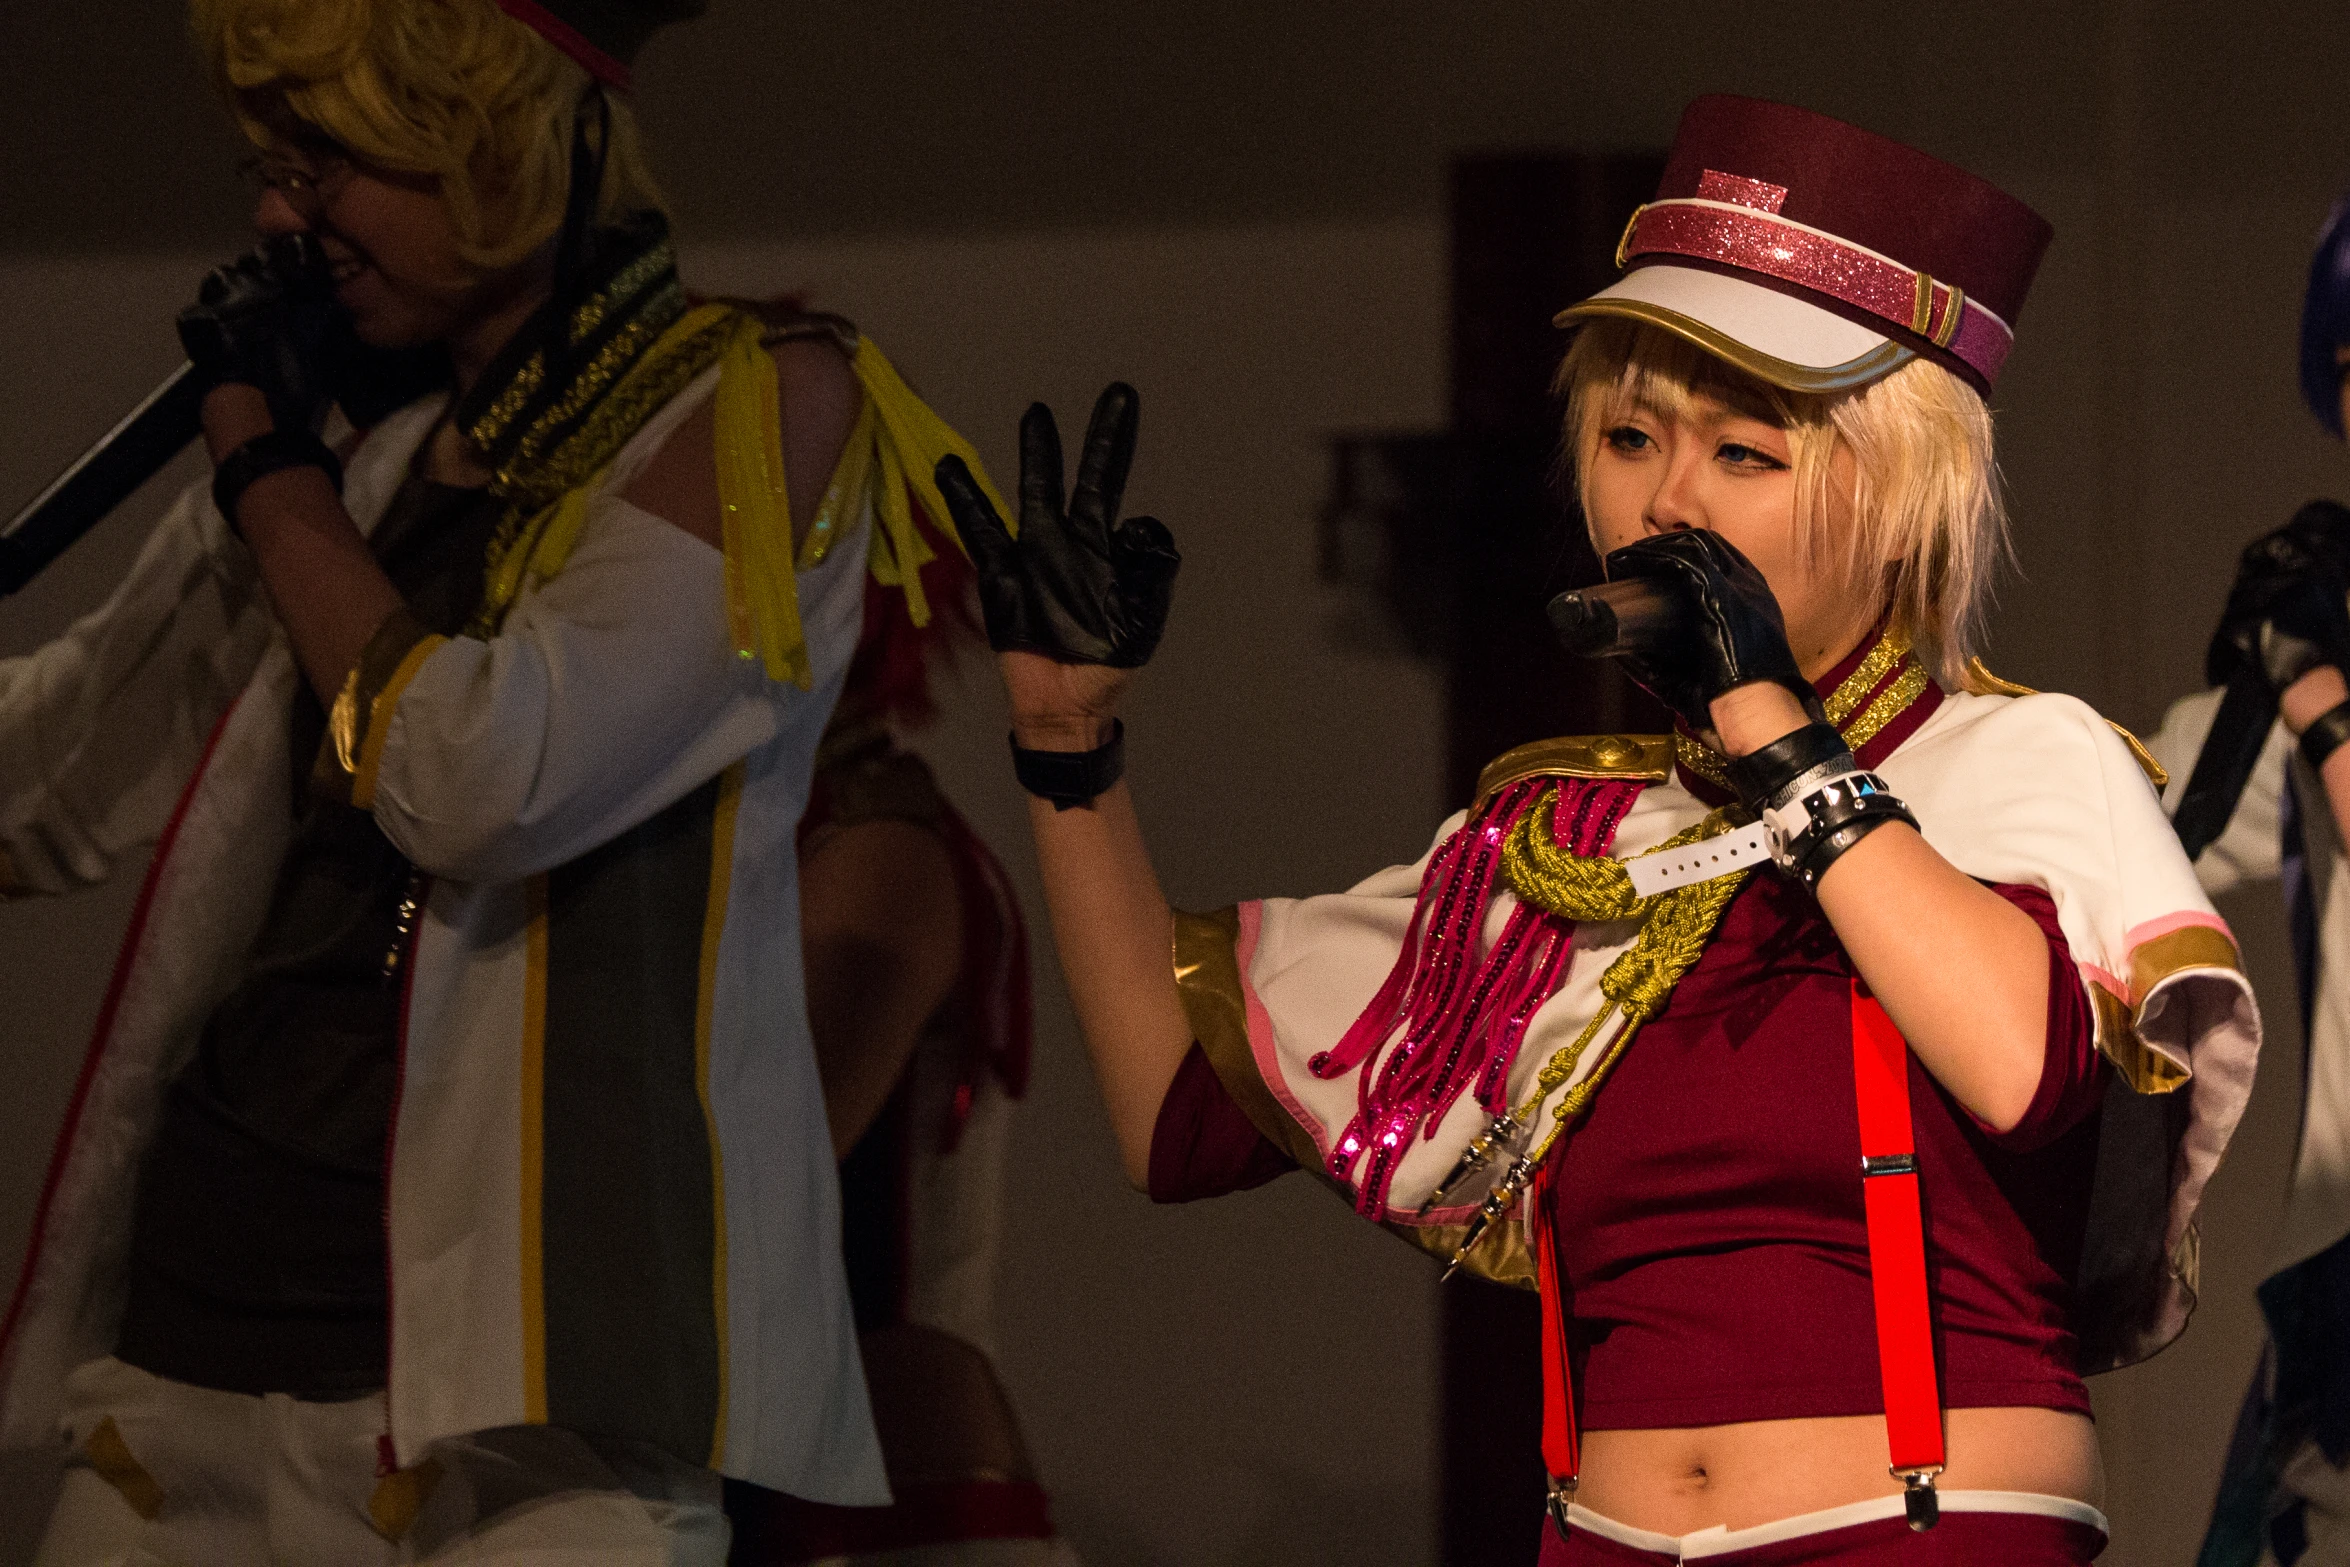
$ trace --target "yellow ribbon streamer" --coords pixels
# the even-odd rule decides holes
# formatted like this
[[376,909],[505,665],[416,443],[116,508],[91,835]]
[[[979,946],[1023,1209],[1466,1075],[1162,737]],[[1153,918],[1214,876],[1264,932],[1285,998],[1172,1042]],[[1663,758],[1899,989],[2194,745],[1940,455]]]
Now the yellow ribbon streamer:
[[[720,376],[713,407],[728,637],[739,658],[759,660],[768,678],[809,689],[813,681],[797,591],[797,573],[821,562],[867,506],[874,518],[868,566],[876,581],[903,592],[914,625],[927,625],[931,614],[919,569],[937,557],[914,518],[914,503],[960,548],[933,470],[946,454],[960,456],[1009,529],[1018,521],[990,479],[975,449],[922,402],[876,345],[861,338],[851,363],[865,396],[861,412],[803,543],[795,552],[782,442],[781,395],[762,321],[728,306],[712,304],[689,311],[665,331],[628,378],[643,379],[672,354],[693,351],[695,338],[735,318],[717,361]],[[544,582],[563,568],[586,525],[591,500],[607,481],[608,464],[518,525],[495,549],[478,631],[488,635],[528,581]]]

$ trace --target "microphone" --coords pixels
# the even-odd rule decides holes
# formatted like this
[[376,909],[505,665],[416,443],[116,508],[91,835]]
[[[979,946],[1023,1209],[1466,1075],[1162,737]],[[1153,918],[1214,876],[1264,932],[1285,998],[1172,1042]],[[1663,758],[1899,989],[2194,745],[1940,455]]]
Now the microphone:
[[[190,361],[179,368],[0,528],[0,599],[16,592],[165,466],[200,434],[202,402],[211,385]],[[268,274],[288,293],[311,295],[330,315],[330,329],[323,349],[329,394],[355,428],[362,429],[449,380],[446,350],[435,345],[411,349],[376,349],[361,343],[331,299],[325,256],[314,236],[293,233],[266,240],[257,251]],[[179,323],[183,345],[203,355],[218,324],[189,314]]]
[[208,389],[191,363],[183,363],[134,409],[73,462],[0,530],[0,598],[13,594],[85,534],[196,438],[199,432],[202,400]]
[[1560,593],[1549,601],[1545,612],[1557,636],[1569,653],[1588,658],[1614,657],[1627,651],[1630,642],[1673,637],[1684,631],[1690,612],[1684,600],[1640,579],[1624,579]]

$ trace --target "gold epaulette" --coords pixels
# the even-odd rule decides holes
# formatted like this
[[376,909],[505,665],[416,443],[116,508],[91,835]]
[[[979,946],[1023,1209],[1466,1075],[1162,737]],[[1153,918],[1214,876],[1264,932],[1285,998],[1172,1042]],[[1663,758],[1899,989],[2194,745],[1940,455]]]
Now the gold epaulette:
[[1479,776],[1473,810],[1506,786],[1534,777],[1617,778],[1662,781],[1671,775],[1674,759],[1671,735],[1603,735],[1550,738],[1518,746],[1489,763]]
[[[1993,674],[1979,657],[1969,658],[1966,668],[1969,687],[1978,693],[2020,697],[2041,694],[2034,689],[2004,679]],[[2143,743],[2126,728],[2107,718],[2107,724],[2129,749],[2155,789],[2162,790],[2168,785],[2169,775]]]

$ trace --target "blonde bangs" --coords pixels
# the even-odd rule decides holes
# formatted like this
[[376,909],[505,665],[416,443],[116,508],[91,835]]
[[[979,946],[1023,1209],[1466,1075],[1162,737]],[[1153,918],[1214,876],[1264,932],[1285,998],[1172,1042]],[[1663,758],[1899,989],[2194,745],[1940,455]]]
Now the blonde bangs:
[[[283,145],[293,127],[309,128],[371,165],[436,178],[467,262],[490,272],[518,263],[554,237],[567,197],[574,110],[592,81],[578,65],[489,0],[191,0],[191,21],[199,48],[249,140],[262,149]],[[604,219],[663,206],[628,102],[606,93],[612,118],[599,211]]]
[[[1562,456],[1588,509],[1584,481],[1607,427],[1638,410],[1670,422],[1702,397],[1786,430],[1794,453],[1797,540],[1815,562],[1911,638],[1945,687],[1966,686],[1966,664],[1980,652],[1997,569],[2009,558],[2008,523],[1995,461],[1991,413],[1980,397],[1945,368],[1921,357],[1853,392],[1801,394],[1764,383],[1667,330],[1623,319],[1599,319],[1580,327],[1556,380],[1567,407]],[[1851,458],[1850,494],[1841,494],[1838,458]]]

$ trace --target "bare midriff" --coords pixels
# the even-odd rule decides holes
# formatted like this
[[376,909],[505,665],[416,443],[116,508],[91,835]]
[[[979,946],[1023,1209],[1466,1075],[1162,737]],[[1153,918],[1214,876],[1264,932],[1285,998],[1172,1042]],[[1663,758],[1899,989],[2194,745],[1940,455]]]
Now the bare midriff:
[[[1717,1526],[1739,1529],[1902,1491],[1902,1484],[1888,1472],[1885,1421],[1872,1415],[1758,1421],[1697,1428],[1603,1430],[1585,1433],[1576,1501],[1616,1522],[1661,1534],[1682,1535]],[[2103,1473],[2094,1426],[2083,1414],[2040,1408],[1958,1408],[1945,1413],[1947,1469],[1937,1482],[1940,1489],[2026,1492],[2102,1505]]]

